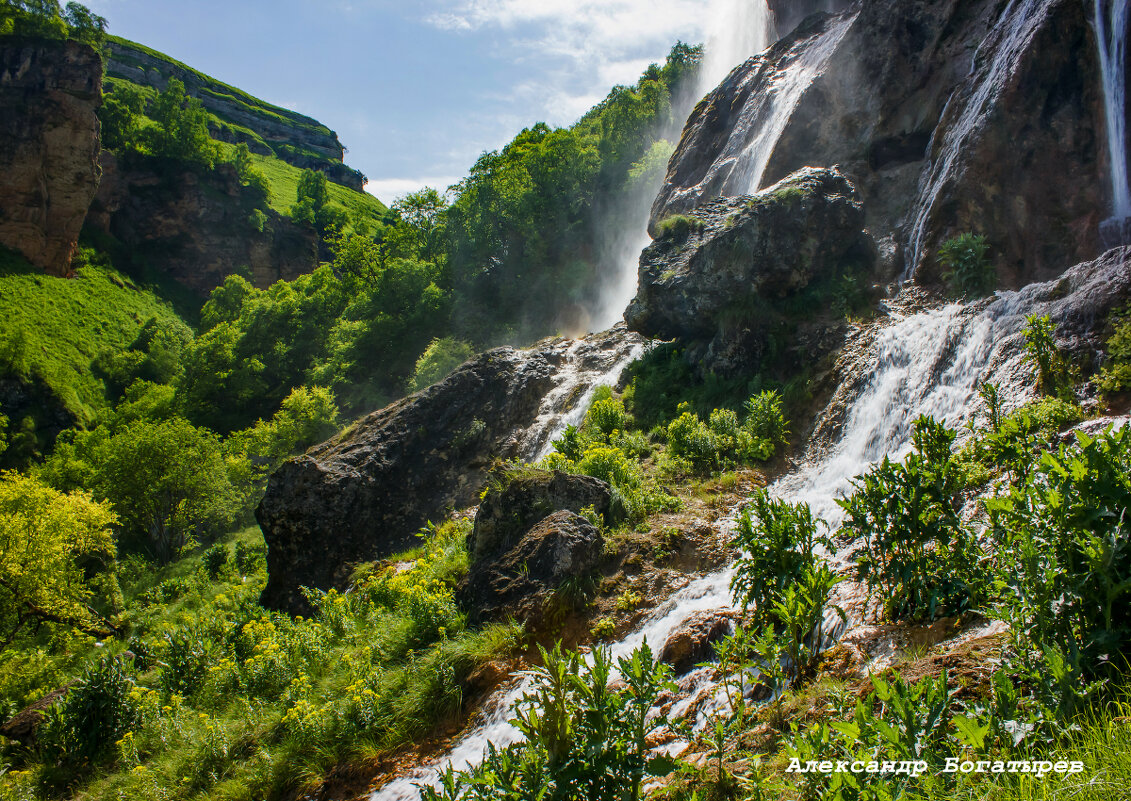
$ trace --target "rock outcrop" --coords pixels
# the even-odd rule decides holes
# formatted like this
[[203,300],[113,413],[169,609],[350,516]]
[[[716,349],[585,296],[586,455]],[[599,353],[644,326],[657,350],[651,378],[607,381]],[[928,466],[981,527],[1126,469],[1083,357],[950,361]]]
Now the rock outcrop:
[[99,123],[95,113],[101,102],[102,63],[98,55],[91,47],[71,41],[63,42],[14,38],[0,39],[0,244],[22,254],[29,262],[53,275],[67,276],[86,212],[99,185]]
[[552,513],[563,510],[578,513],[591,506],[597,514],[609,517],[613,491],[608,483],[593,477],[559,472],[534,471],[513,478],[501,492],[488,492],[476,513],[473,531],[468,540],[468,555],[472,562],[483,561],[513,548],[530,528]]
[[[768,353],[771,336],[791,343],[802,318],[811,319],[821,305],[828,306],[838,280],[867,272],[874,258],[874,247],[864,229],[864,212],[851,183],[836,169],[805,169],[756,195],[721,199],[701,204],[645,249],[640,258],[638,293],[624,314],[629,328],[651,338],[679,339],[689,346],[689,362],[725,375],[757,368]],[[797,308],[790,323],[789,300],[797,301],[807,289],[814,294]]]
[[295,166],[315,169],[326,173],[329,180],[359,191],[363,190],[365,175],[343,164],[344,149],[336,134],[318,121],[294,111],[269,104],[147,48],[117,37],[110,37],[107,42],[106,75],[163,91],[172,77],[182,81],[188,95],[199,99],[204,107],[223,121],[223,127],[213,126],[209,133],[215,138],[233,143],[246,142],[251,150],[265,155],[270,153]]
[[712,661],[715,654],[713,644],[722,640],[734,630],[737,613],[724,611],[699,612],[692,615],[675,631],[671,634],[661,647],[657,657],[659,661],[672,666],[676,676],[682,675],[690,671],[701,662]]
[[203,297],[231,274],[242,274],[261,289],[281,279],[289,280],[318,268],[319,240],[312,228],[299,225],[269,209],[260,218],[253,202],[242,194],[237,176],[230,164],[219,164],[214,171],[202,172],[181,165],[140,158],[117,159],[110,151],[102,151],[103,178],[87,219],[88,230],[114,250],[117,257],[143,273],[154,268]]
[[456,598],[468,612],[472,621],[493,620],[510,617],[536,630],[542,623],[555,590],[569,579],[584,576],[596,567],[602,554],[603,540],[600,532],[592,523],[572,512],[563,510],[552,513],[530,528],[513,547],[492,557],[473,562],[467,576],[457,590]]
[[[811,15],[783,39],[739,68],[697,106],[688,121],[652,213],[652,227],[669,214],[686,211],[718,195],[740,195],[771,184],[803,166],[838,166],[855,183],[864,204],[868,229],[880,246],[886,278],[912,273],[927,283],[939,277],[934,253],[946,238],[967,231],[987,235],[1002,284],[1015,287],[1054,276],[1063,266],[1096,257],[1099,249],[1098,227],[1110,204],[1103,134],[1103,106],[1088,4],[1065,0],[930,2],[923,0],[869,0],[837,15]],[[810,11],[822,3],[805,2],[787,7]]]
[[353,563],[387,556],[411,546],[416,532],[429,520],[439,520],[448,509],[474,504],[492,459],[516,457],[517,434],[535,421],[541,400],[553,385],[553,373],[561,357],[554,350],[521,351],[502,347],[487,352],[464,364],[441,382],[368,416],[339,436],[284,464],[272,477],[256,513],[267,543],[268,582],[261,599],[266,606],[300,611],[306,608],[299,587],[327,588],[343,583]]

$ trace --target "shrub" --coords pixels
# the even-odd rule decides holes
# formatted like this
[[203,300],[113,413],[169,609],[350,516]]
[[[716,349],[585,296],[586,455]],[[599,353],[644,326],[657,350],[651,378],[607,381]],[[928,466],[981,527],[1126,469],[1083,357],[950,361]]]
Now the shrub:
[[118,657],[106,657],[96,663],[68,693],[64,700],[49,710],[44,725],[42,740],[45,754],[61,763],[76,763],[84,760],[93,761],[104,755],[117,740],[137,722],[138,709],[132,694],[135,685]]
[[866,582],[870,590],[886,600],[885,614],[894,619],[930,619],[940,614],[956,614],[976,604],[985,591],[986,576],[979,566],[980,553],[975,535],[962,525],[958,515],[958,495],[964,480],[950,453],[955,433],[928,417],[920,417],[914,424],[912,453],[901,463],[892,463],[887,457],[854,483],[852,495],[837,501],[846,514],[842,529],[857,536],[865,545],[856,563],[857,577]]
[[1126,392],[1131,388],[1131,306],[1127,306],[1111,314],[1112,335],[1106,340],[1107,361],[1100,373],[1098,381],[1100,388],[1106,393]]
[[986,255],[989,248],[985,236],[965,233],[947,240],[940,248],[938,254],[939,261],[946,268],[941,276],[947,283],[952,294],[959,296],[982,296],[992,291],[996,284],[996,270]]
[[475,354],[474,348],[468,343],[451,338],[434,338],[417,360],[414,372],[408,384],[408,392],[417,392],[441,380],[448,375],[457,367]]
[[1105,433],[1094,439],[1078,431],[1076,443],[1044,455],[1027,481],[1003,497],[987,501],[994,532],[1001,544],[999,582],[1003,591],[1002,609],[1024,650],[1035,652],[1054,646],[1064,649],[1068,662],[1100,675],[1114,670],[1116,654],[1126,654],[1131,640],[1131,546],[1126,519],[1131,503],[1131,438],[1124,429]]
[[660,221],[656,226],[657,240],[666,239],[684,239],[691,233],[701,231],[705,223],[699,219],[680,214],[674,214]]
[[1026,319],[1026,326],[1023,332],[1025,339],[1024,351],[1026,358],[1036,371],[1038,388],[1043,394],[1060,396],[1065,400],[1072,400],[1072,376],[1067,360],[1056,344],[1055,331],[1049,316],[1030,315]]
[[814,519],[808,506],[803,503],[794,504],[771,498],[766,491],[760,490],[753,497],[748,508],[740,515],[733,544],[744,554],[735,562],[735,574],[730,585],[734,602],[746,609],[753,608],[755,625],[769,623],[770,611],[788,586],[801,579],[816,563],[815,547],[819,544],[830,546],[828,538],[817,533],[822,522]]
[[224,567],[228,564],[229,554],[227,547],[221,543],[216,543],[203,552],[201,559],[202,563],[210,578],[215,579],[219,576]]
[[262,555],[261,550],[242,541],[238,541],[235,546],[235,560],[237,568],[242,575],[248,575],[254,573],[258,568]]
[[744,426],[754,438],[770,442],[774,446],[788,442],[789,431],[782,406],[782,396],[776,391],[764,391],[746,400],[745,406],[747,417]]
[[609,398],[594,401],[587,413],[585,419],[584,428],[600,434],[607,439],[616,431],[623,431],[627,425],[627,417],[623,403],[618,399]]

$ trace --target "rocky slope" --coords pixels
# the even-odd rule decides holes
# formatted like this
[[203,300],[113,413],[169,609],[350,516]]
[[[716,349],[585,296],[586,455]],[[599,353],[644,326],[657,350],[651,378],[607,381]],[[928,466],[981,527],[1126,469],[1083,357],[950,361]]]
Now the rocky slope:
[[[775,45],[738,68],[693,111],[670,165],[666,182],[652,209],[652,227],[670,213],[686,211],[718,194],[732,197],[772,183],[801,167],[838,165],[860,190],[870,231],[882,247],[886,278],[917,271],[920,280],[933,281],[938,273],[933,255],[943,240],[965,230],[986,234],[1004,283],[1015,286],[1050,277],[1066,266],[1098,255],[1098,227],[1110,203],[1102,136],[1103,105],[1088,4],[1064,0],[1020,0],[1014,3],[865,0],[838,14],[811,15]],[[805,11],[822,3],[802,3]]]
[[275,156],[297,167],[315,169],[326,173],[330,180],[361,192],[366,176],[343,164],[344,148],[334,132],[312,118],[262,101],[146,47],[117,37],[110,37],[107,43],[106,74],[112,78],[121,79],[162,91],[172,77],[182,81],[189,96],[198,98],[206,109],[218,118],[210,132],[214,138],[235,143],[246,142],[253,152]]
[[96,111],[101,102],[101,61],[93,49],[80,43],[6,38],[0,41],[0,244],[21,253],[31,263],[54,275],[67,275],[86,211],[99,185],[99,126]]
[[297,224],[269,209],[257,221],[255,205],[241,194],[240,182],[231,166],[223,163],[209,173],[185,168],[171,172],[147,159],[135,158],[120,161],[110,151],[102,151],[103,178],[86,219],[86,230],[139,271],[157,270],[202,297],[232,274],[243,274],[255,285],[263,288],[280,279],[289,280],[318,267],[319,241],[314,229]]

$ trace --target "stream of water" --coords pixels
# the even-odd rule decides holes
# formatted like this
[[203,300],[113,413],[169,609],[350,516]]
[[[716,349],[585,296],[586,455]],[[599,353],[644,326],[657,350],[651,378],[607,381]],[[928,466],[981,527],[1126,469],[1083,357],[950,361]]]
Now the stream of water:
[[1107,229],[1122,229],[1131,215],[1131,188],[1128,181],[1128,168],[1126,146],[1126,38],[1130,11],[1126,0],[1094,0],[1095,29],[1104,96],[1106,127],[1112,189],[1112,218],[1103,224]]
[[[991,377],[1001,385],[1003,395],[1019,403],[1031,378],[1018,362],[1024,317],[1031,305],[1025,292],[1008,292],[975,309],[956,304],[911,315],[894,313],[851,368],[852,375],[865,377],[855,390],[842,432],[835,445],[777,481],[770,489],[775,496],[806,502],[833,526],[840,520],[836,500],[849,485],[850,480],[884,455],[899,456],[907,450],[913,421],[923,413],[957,426],[970,413],[981,381]],[[525,680],[518,680],[494,695],[468,732],[445,755],[376,791],[372,798],[381,801],[409,801],[417,798],[418,784],[435,782],[440,771],[451,765],[459,768],[479,762],[489,741],[498,747],[516,741],[520,735],[509,723],[511,705],[529,688]],[[730,567],[696,578],[654,610],[637,630],[611,647],[614,656],[626,655],[645,641],[657,649],[696,612],[731,609],[730,586],[734,568]]]

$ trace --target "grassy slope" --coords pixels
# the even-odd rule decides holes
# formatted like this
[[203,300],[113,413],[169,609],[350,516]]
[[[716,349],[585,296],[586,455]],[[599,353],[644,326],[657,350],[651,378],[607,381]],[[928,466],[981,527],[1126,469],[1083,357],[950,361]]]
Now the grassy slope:
[[171,308],[149,291],[140,289],[111,269],[91,266],[80,268],[72,279],[47,276],[10,251],[0,251],[0,319],[5,322],[0,336],[9,350],[14,338],[22,339],[15,372],[25,377],[36,377],[43,381],[79,420],[88,421],[94,412],[106,406],[104,384],[91,372],[91,361],[106,349],[122,350],[134,340],[141,326],[151,317],[165,318],[176,316]]
[[[267,179],[270,187],[269,203],[272,209],[282,214],[288,215],[297,198],[297,187],[302,170],[277,158],[253,154],[252,158],[255,166]],[[386,213],[386,206],[374,196],[366,192],[356,192],[346,187],[330,182],[328,186],[331,201],[343,206],[353,215],[361,211],[377,222]]]

